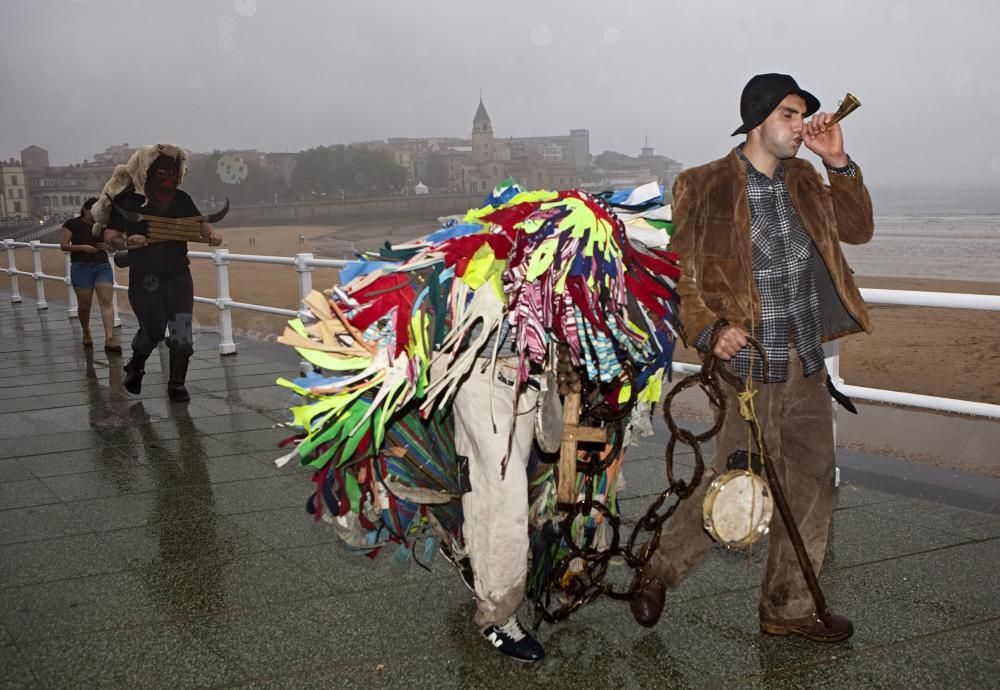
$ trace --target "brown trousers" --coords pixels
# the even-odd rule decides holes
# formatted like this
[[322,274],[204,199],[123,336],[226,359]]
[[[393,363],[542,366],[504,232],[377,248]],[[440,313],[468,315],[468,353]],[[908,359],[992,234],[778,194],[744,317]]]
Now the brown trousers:
[[[834,500],[835,446],[833,436],[831,399],[825,385],[825,368],[804,378],[800,358],[793,348],[790,352],[789,374],[787,382],[765,384],[757,383],[756,412],[761,423],[769,456],[765,459],[775,469],[814,568],[818,574],[824,558]],[[715,476],[725,473],[727,457],[737,449],[747,449],[748,426],[739,413],[736,389],[723,382],[727,408],[726,420],[716,440],[716,449],[711,463],[695,492],[681,503],[666,524],[651,564],[652,573],[669,587],[676,587],[690,569],[698,563],[714,542],[703,528],[702,504],[708,488]],[[768,556],[759,605],[761,615],[773,619],[796,618],[809,615],[815,608],[781,517],[775,506],[768,539]]]

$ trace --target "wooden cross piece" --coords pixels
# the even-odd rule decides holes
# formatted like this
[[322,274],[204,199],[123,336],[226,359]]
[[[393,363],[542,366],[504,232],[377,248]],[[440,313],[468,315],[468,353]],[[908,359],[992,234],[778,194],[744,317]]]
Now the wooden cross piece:
[[559,503],[574,503],[576,499],[577,450],[579,442],[607,443],[608,437],[607,428],[580,426],[581,394],[576,392],[571,392],[564,397],[562,437],[560,452],[557,498]]
[[172,240],[179,241],[209,243],[209,239],[201,235],[200,231],[202,219],[197,217],[193,218],[163,218],[144,214],[143,218],[149,229],[148,242],[156,242]]

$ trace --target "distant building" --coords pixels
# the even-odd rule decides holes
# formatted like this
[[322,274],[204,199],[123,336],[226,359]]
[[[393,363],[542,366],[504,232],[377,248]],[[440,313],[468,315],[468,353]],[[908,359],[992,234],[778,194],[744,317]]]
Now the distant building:
[[406,169],[408,173],[407,177],[409,182],[413,173],[413,155],[410,151],[403,149],[394,149],[387,152],[390,154],[396,164]]
[[406,184],[410,186],[427,177],[428,156],[439,151],[443,148],[442,140],[438,139],[398,137],[392,137],[385,140],[372,140],[352,143],[352,145],[363,146],[371,150],[385,153],[398,165],[406,170]]
[[472,141],[472,162],[476,164],[494,160],[494,135],[491,121],[481,98],[473,120]]
[[124,144],[107,147],[104,152],[100,153],[94,155],[94,164],[101,166],[112,166],[127,163],[132,154],[137,150],[135,147],[130,147],[128,143],[122,143]]
[[30,214],[26,183],[23,166],[21,161],[12,158],[6,161],[0,161],[0,220],[10,220],[28,218]]
[[91,163],[85,166],[81,165],[48,167],[41,171],[34,171],[28,175],[28,189],[31,202],[31,213],[37,216],[72,216],[77,214],[84,201],[90,197],[99,197],[113,170],[113,166]]
[[593,191],[601,191],[609,189],[619,189],[639,186],[656,180],[666,191],[668,195],[675,179],[683,170],[683,164],[669,157],[655,154],[653,148],[648,146],[648,141],[647,145],[641,148],[639,157],[635,157],[613,152],[605,152],[595,158],[597,181],[585,186]]
[[43,170],[49,166],[49,158],[47,150],[35,145],[31,145],[21,151],[21,163],[26,173],[30,173]]
[[[127,143],[111,147],[94,156],[94,161],[85,160],[80,164],[65,166],[50,166],[49,161],[49,152],[40,146],[30,145],[21,151],[20,172],[6,169],[10,164],[4,162],[5,169],[4,182],[8,188],[3,191],[5,198],[12,192],[17,198],[12,199],[15,210],[20,202],[22,216],[39,218],[45,216],[69,216],[77,214],[82,204],[88,197],[99,196],[106,181],[112,173],[115,166],[126,162],[134,150]],[[10,182],[12,174],[19,179],[20,187],[11,187]]]
[[481,98],[473,120],[471,146],[467,152],[462,147],[451,147],[453,155],[449,157],[449,181],[452,188],[469,193],[488,192],[499,182],[509,177],[530,188],[565,189],[579,186],[579,176],[576,159],[589,160],[589,133],[585,130],[572,130],[577,133],[575,146],[573,137],[539,137],[495,139],[491,121]]
[[672,187],[674,181],[684,168],[682,163],[666,156],[654,154],[654,149],[648,146],[648,141],[647,139],[646,146],[642,147],[639,160],[649,167],[651,171],[657,174],[661,184],[665,185],[668,189]]
[[[447,185],[450,190],[476,193],[488,191],[497,183],[510,176],[532,187],[565,188],[577,186],[579,174],[590,166],[589,131],[585,129],[572,129],[568,136],[522,137],[497,138],[484,103],[481,98],[474,115],[470,139],[443,138],[410,138],[400,137],[356,143],[388,153],[398,165],[407,170],[407,183],[411,185],[437,176],[429,174],[428,162],[432,156],[441,156],[447,169]],[[437,180],[432,186],[443,183]]]
[[562,190],[580,187],[580,178],[578,173],[571,164],[546,160],[541,154],[533,153],[526,155],[515,157],[506,165],[506,177],[511,177],[521,184],[530,188],[539,189]]
[[577,171],[586,169],[591,163],[591,156],[589,146],[589,129],[571,129],[569,136],[521,137],[511,137],[504,142],[510,148],[510,158],[536,153],[542,156],[544,160],[551,162],[562,162],[570,165]]
[[[567,135],[498,138],[481,97],[473,118],[470,138],[441,137],[419,138],[400,137],[352,143],[385,153],[406,172],[406,187],[400,192],[449,191],[476,194],[488,192],[498,183],[509,177],[529,188],[566,189],[582,187],[595,190],[636,186],[655,180],[668,189],[684,166],[671,158],[657,154],[646,144],[637,158],[608,151],[594,158],[590,151],[589,129],[571,129]],[[46,149],[31,144],[21,152],[21,160],[1,164],[6,168],[18,164],[0,184],[4,205],[0,210],[9,216],[20,204],[21,214],[48,215],[74,215],[87,196],[98,196],[115,166],[126,163],[136,149],[127,143],[112,146],[75,166],[50,167]],[[239,155],[248,166],[264,169],[290,186],[300,155],[296,153],[269,153],[252,150],[226,150],[227,155]],[[211,153],[191,153],[189,165]],[[10,184],[16,178],[21,186]]]

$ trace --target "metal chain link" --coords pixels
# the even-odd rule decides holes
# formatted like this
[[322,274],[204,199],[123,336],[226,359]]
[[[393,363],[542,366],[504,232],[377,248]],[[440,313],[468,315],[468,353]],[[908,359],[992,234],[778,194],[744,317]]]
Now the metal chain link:
[[[605,404],[598,388],[584,379],[584,403],[580,421],[609,428],[612,449],[587,450],[577,464],[577,471],[583,475],[582,498],[573,504],[560,503],[559,537],[567,551],[554,565],[544,588],[539,588],[534,601],[536,613],[542,620],[552,623],[564,620],[581,607],[604,595],[622,601],[635,597],[642,585],[643,569],[657,549],[664,524],[673,515],[681,501],[690,497],[700,484],[705,468],[701,445],[717,435],[725,422],[726,412],[725,398],[720,379],[738,388],[742,383],[739,377],[721,365],[712,353],[724,322],[719,322],[714,330],[701,371],[683,378],[666,395],[663,402],[663,416],[670,434],[665,451],[667,486],[654,500],[623,543],[620,517],[608,505],[594,498],[596,478],[618,457],[623,445],[625,420],[635,406],[635,399],[613,411]],[[678,426],[673,416],[672,403],[680,393],[696,386],[700,387],[717,413],[712,428],[699,434]],[[589,519],[595,510],[610,527],[611,537],[607,548],[598,549],[594,544],[578,545],[571,532],[577,519]],[[674,456],[678,443],[690,447],[694,454],[694,469],[688,481],[674,475]],[[608,568],[616,558],[634,571],[629,588],[617,590],[608,580]],[[573,562],[583,563],[583,569],[566,578]],[[760,344],[751,338],[751,345],[763,354]],[[631,383],[633,376],[631,370],[626,370],[627,381]],[[663,508],[671,496],[679,500]]]

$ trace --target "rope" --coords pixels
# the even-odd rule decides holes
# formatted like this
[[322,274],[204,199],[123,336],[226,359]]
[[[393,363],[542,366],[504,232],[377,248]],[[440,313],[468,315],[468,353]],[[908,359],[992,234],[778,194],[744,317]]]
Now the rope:
[[[754,434],[756,434],[756,447],[759,452],[761,460],[761,472],[765,473],[764,464],[766,460],[766,454],[760,421],[755,411],[754,397],[758,392],[753,382],[756,348],[749,347],[749,369],[744,386],[743,392],[738,394],[738,400],[741,417],[748,422],[747,429],[747,465],[746,472],[748,477],[753,475],[752,463]],[[757,320],[754,314],[752,292],[752,273],[747,276],[747,289],[750,296],[751,338],[756,338],[756,326]],[[748,534],[752,534],[754,527],[754,518],[756,510],[756,486],[751,480],[751,508],[748,520]],[[747,545],[747,558],[749,563],[752,558],[752,543]]]

